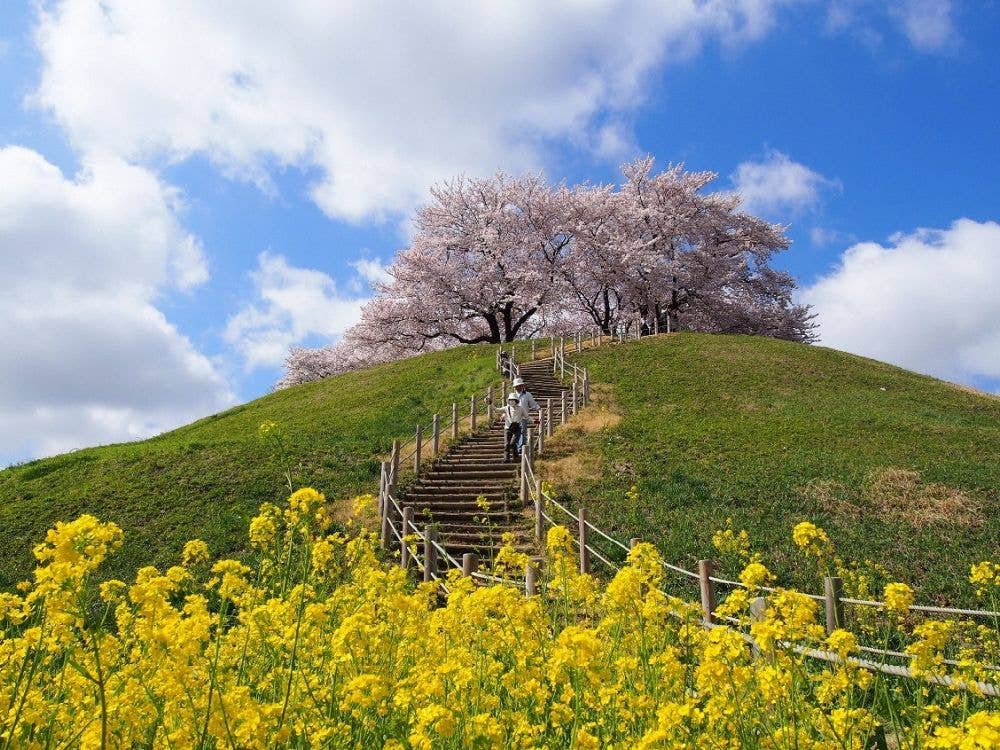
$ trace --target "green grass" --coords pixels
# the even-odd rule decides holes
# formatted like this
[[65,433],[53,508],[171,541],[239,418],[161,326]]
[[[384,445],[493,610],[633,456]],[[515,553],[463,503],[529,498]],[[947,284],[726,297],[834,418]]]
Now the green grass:
[[[586,504],[594,521],[623,539],[635,536],[657,542],[668,559],[691,566],[698,558],[714,556],[710,536],[732,516],[736,528],[745,528],[784,582],[817,590],[820,584],[805,572],[790,540],[791,527],[806,518],[826,527],[843,558],[882,562],[893,576],[912,583],[923,601],[972,601],[972,591],[966,581],[970,563],[997,557],[1000,539],[1000,400],[881,363],[828,349],[761,338],[680,334],[575,355],[589,369],[594,383],[609,385],[623,420],[587,438],[587,459],[600,468],[569,486],[570,498]],[[934,483],[963,492],[965,512],[952,512],[937,520],[920,517],[905,498],[871,485],[873,476],[889,468],[917,471],[921,488]],[[639,487],[639,507],[629,507],[625,494],[631,484]]]
[[[248,522],[263,501],[280,502],[288,495],[283,472],[290,470],[294,486],[312,485],[333,499],[377,490],[380,458],[408,425],[427,424],[435,410],[449,418],[452,400],[460,403],[460,413],[468,413],[470,395],[495,380],[493,347],[485,346],[436,353],[281,391],[146,441],[83,450],[0,470],[0,591],[29,576],[33,566],[32,548],[56,520],[70,520],[85,512],[118,523],[126,533],[126,545],[109,563],[106,575],[126,578],[141,565],[173,565],[185,540],[203,538],[217,554],[241,554]],[[282,449],[259,438],[258,426],[267,419],[278,423]]]
[[[589,367],[596,387],[606,389],[623,418],[618,424],[570,442],[582,444],[578,464],[595,467],[560,489],[587,506],[595,522],[623,539],[636,536],[656,542],[669,560],[692,566],[698,558],[714,556],[710,535],[730,517],[751,536],[784,583],[817,589],[789,540],[792,525],[807,518],[827,528],[844,558],[882,562],[894,577],[913,583],[924,601],[967,602],[973,598],[966,580],[970,563],[996,556],[1000,541],[1000,401],[881,363],[822,348],[759,338],[679,334],[572,355]],[[468,408],[468,395],[495,380],[493,347],[485,346],[436,353],[279,392],[147,441],[82,450],[0,471],[0,591],[31,574],[31,548],[54,522],[89,513],[122,525],[127,546],[111,560],[106,574],[127,578],[139,565],[172,565],[187,538],[203,538],[219,554],[242,554],[248,520],[263,501],[281,501],[287,493],[283,472],[290,470],[294,486],[313,485],[333,500],[376,489],[379,459],[408,424],[427,423],[434,410],[447,415],[453,400]],[[927,519],[871,488],[873,474],[886,469],[916,470],[922,488],[934,484],[963,493],[965,511]],[[267,419],[278,423],[283,448],[260,441],[257,427]],[[633,483],[639,489],[639,507],[630,507],[625,493]]]

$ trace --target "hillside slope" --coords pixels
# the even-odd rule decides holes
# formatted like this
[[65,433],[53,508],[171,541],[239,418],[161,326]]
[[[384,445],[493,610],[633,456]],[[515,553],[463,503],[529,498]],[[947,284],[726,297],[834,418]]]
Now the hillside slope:
[[[0,471],[0,590],[8,589],[32,571],[32,548],[56,520],[70,520],[85,512],[119,524],[125,531],[127,547],[113,557],[107,574],[124,577],[145,564],[173,565],[185,540],[197,537],[208,542],[214,553],[240,553],[249,520],[262,502],[281,502],[287,494],[284,473],[289,470],[294,486],[313,485],[332,499],[373,491],[377,487],[380,456],[386,453],[404,425],[424,424],[435,410],[448,417],[454,400],[467,412],[469,395],[496,380],[493,346],[482,346],[439,352],[277,392],[146,441],[81,450]],[[267,439],[260,439],[259,426],[269,420],[278,425]]]
[[[548,473],[573,501],[586,503],[595,522],[625,538],[636,536],[657,542],[668,559],[692,564],[700,557],[713,557],[711,537],[731,516],[735,527],[748,529],[757,549],[775,564],[785,583],[796,583],[816,590],[789,538],[793,524],[806,518],[826,527],[844,558],[882,562],[892,576],[912,582],[926,599],[970,601],[969,564],[997,556],[1000,542],[1000,400],[885,364],[824,348],[761,338],[678,334],[586,352],[575,357],[591,371],[598,403],[615,413],[593,416],[594,430],[585,435],[579,427],[552,448],[576,451],[570,458],[550,460]],[[630,501],[626,493],[635,484],[639,502]]]

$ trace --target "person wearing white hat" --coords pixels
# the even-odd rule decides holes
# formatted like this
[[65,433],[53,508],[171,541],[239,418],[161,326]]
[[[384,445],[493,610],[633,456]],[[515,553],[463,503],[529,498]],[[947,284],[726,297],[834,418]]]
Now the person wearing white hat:
[[507,403],[503,409],[505,432],[505,461],[512,461],[512,455],[519,457],[522,431],[522,425],[526,423],[529,415],[520,403],[518,393],[512,392],[508,396]]
[[541,407],[527,389],[523,378],[519,376],[514,378],[512,385],[519,399],[519,403],[524,409],[525,416],[521,424],[519,441],[518,442],[518,451],[522,450],[528,427],[528,423],[531,411],[538,411]]

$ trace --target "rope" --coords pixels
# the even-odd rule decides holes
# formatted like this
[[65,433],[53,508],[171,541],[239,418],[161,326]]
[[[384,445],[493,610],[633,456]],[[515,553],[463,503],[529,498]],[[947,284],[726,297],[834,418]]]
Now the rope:
[[[771,593],[778,593],[782,590],[776,588],[764,586],[750,587],[739,581],[734,581],[727,579],[709,576],[710,581],[724,585],[728,585],[740,588],[759,590]],[[798,591],[796,592],[816,601],[825,601],[825,597],[819,595],[811,594],[804,592]]]
[[572,519],[576,519],[577,516],[564,507],[548,494],[544,494],[544,498],[553,504],[557,508]]
[[699,578],[698,574],[687,570],[683,568],[673,565],[664,561],[661,561],[661,565],[665,568],[672,571],[695,579]]
[[628,547],[616,539],[610,536],[594,525],[589,520],[584,522],[588,528],[612,543],[619,547],[627,553],[631,550]]
[[616,571],[621,570],[620,566],[617,565],[609,560],[605,557],[599,552],[590,545],[586,545],[586,549],[593,555],[598,559],[606,564],[607,566]]

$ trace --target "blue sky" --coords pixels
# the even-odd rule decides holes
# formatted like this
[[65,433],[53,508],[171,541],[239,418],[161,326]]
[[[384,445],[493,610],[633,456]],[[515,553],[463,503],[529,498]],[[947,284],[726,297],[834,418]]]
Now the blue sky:
[[823,343],[987,390],[1000,391],[1000,221],[998,4],[919,0],[815,2],[730,0],[673,3],[337,4],[247,2],[231,4],[67,0],[0,7],[0,254],[9,273],[0,369],[0,464],[86,445],[142,437],[263,394],[278,377],[287,346],[326,344],[352,323],[381,267],[406,240],[407,219],[433,182],[458,173],[543,170],[552,181],[614,181],[619,163],[643,154],[719,174],[716,189],[743,191],[749,210],[788,225],[793,247],[775,261],[798,278],[803,300],[815,305]]

